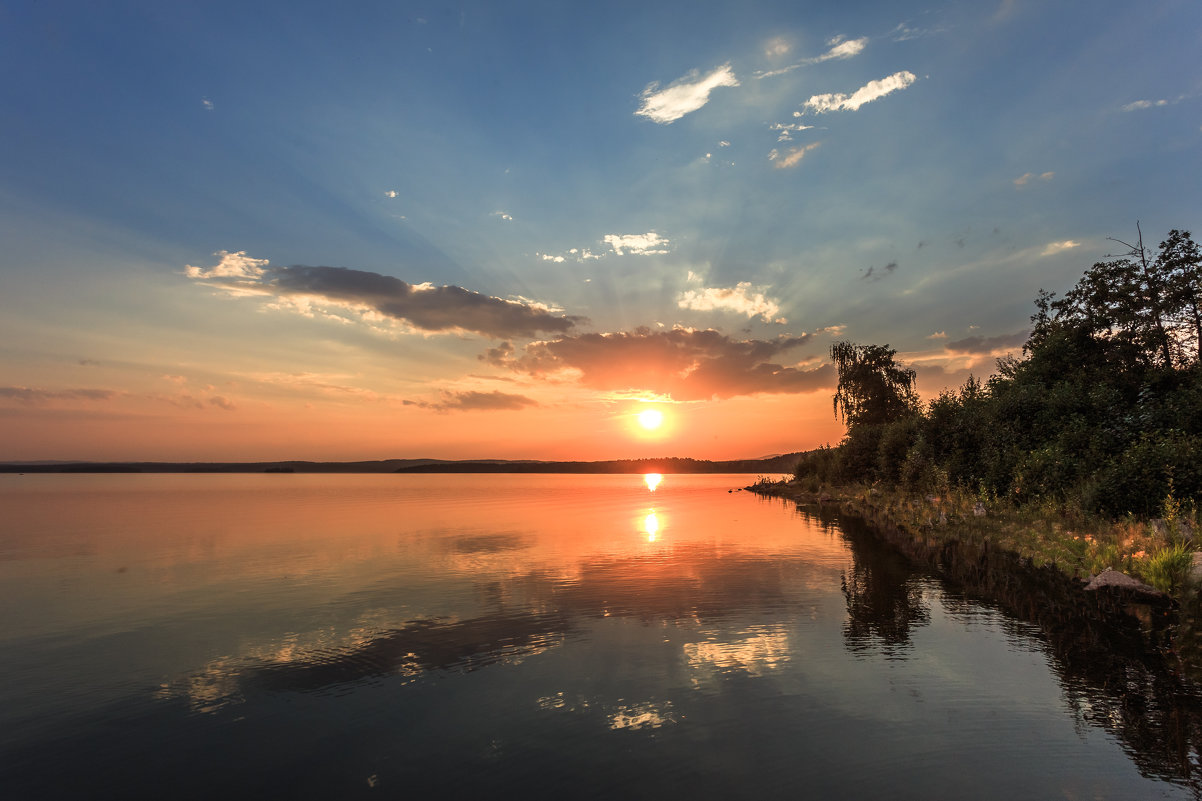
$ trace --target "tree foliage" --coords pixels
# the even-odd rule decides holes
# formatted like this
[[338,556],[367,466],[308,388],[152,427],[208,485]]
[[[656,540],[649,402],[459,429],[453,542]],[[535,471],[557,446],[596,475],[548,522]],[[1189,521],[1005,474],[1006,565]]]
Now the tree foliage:
[[954,484],[1020,501],[1057,501],[1112,515],[1154,513],[1168,494],[1202,504],[1202,365],[1198,359],[1202,333],[1202,254],[1188,231],[1171,230],[1154,255],[1145,250],[1141,235],[1123,256],[1094,264],[1062,299],[1042,290],[1035,300],[1032,331],[1021,356],[999,359],[996,373],[983,383],[972,376],[958,391],[945,391],[923,407],[914,393],[914,372],[896,363],[896,352],[887,346],[836,343],[830,352],[840,376],[833,406],[849,427],[840,447],[817,452],[800,464],[797,473],[828,481],[880,481],[925,489]]
[[859,345],[848,342],[835,342],[831,348],[831,357],[838,372],[838,383],[833,402],[836,417],[841,416],[851,430],[862,426],[887,424],[915,411],[918,407],[917,395],[914,390],[915,372],[896,363],[896,350],[886,345]]

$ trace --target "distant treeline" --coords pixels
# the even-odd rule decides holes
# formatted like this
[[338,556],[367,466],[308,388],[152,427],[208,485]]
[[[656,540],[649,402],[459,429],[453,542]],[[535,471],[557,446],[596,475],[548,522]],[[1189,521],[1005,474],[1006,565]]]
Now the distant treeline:
[[378,461],[344,462],[311,462],[303,461],[236,463],[219,462],[205,463],[137,462],[123,463],[99,462],[49,462],[0,464],[0,473],[260,473],[394,473],[399,465],[427,462],[431,460],[384,460]]
[[972,377],[958,390],[946,391],[926,405],[914,394],[914,372],[894,361],[895,351],[886,346],[838,343],[831,349],[839,377],[834,409],[849,426],[841,445],[804,454],[796,477],[811,484],[876,482],[924,490],[955,486],[1020,502],[1053,502],[1107,515],[1170,516],[1202,501],[1202,367],[1198,355],[1202,336],[1202,255],[1188,232],[1172,230],[1154,255],[1143,247],[1142,236],[1124,257],[1094,264],[1062,299],[1041,290],[1022,356],[999,359],[996,373],[983,382]]
[[118,463],[63,462],[58,463],[0,464],[0,473],[406,473],[642,473],[649,472],[672,473],[792,473],[801,454],[793,453],[764,459],[723,461],[709,461],[684,458],[670,458],[590,462],[580,461],[551,462],[494,460],[454,461],[423,459],[348,462],[318,462],[298,461],[242,463],[168,463],[152,462]]
[[752,460],[710,461],[681,458],[668,458],[598,461],[522,462],[439,462],[400,468],[395,472],[408,473],[561,473],[606,474],[663,473],[673,474],[692,473],[791,473],[796,467],[801,453],[794,453],[765,459]]

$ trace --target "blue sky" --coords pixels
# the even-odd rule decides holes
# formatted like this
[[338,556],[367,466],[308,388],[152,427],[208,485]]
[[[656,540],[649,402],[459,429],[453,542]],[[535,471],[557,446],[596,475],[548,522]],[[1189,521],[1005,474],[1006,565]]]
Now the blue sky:
[[[1195,2],[1008,3],[980,3],[400,3],[9,3],[0,12],[3,153],[0,157],[0,432],[10,444],[0,458],[377,458],[418,455],[605,458],[666,453],[719,459],[801,449],[839,438],[830,410],[829,344],[836,338],[892,344],[917,369],[924,394],[990,371],[995,357],[1021,344],[1037,289],[1064,290],[1141,224],[1149,244],[1202,218],[1202,7]],[[674,427],[628,436],[624,422],[645,402],[669,408]]]

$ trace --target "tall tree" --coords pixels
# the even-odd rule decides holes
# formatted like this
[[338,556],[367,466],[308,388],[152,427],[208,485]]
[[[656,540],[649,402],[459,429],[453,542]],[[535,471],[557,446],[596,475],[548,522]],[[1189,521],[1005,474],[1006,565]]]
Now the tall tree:
[[889,423],[918,410],[918,400],[914,389],[915,371],[896,363],[896,350],[886,345],[860,345],[848,342],[835,342],[831,348],[831,357],[838,371],[838,384],[833,401],[836,418],[841,416],[851,430],[861,426]]
[[1166,266],[1161,259],[1150,259],[1137,222],[1138,237],[1135,245],[1115,239],[1130,250],[1121,258],[1095,263],[1063,298],[1051,303],[1057,322],[1081,329],[1096,339],[1109,343],[1131,367],[1157,363],[1170,368],[1175,365],[1178,344],[1171,327],[1172,311],[1169,289],[1170,281]]
[[1192,356],[1195,362],[1199,361],[1202,348],[1202,252],[1192,239],[1190,232],[1172,229],[1160,246],[1156,262],[1159,270],[1165,277],[1167,286],[1166,299],[1180,332],[1180,337],[1185,353]]

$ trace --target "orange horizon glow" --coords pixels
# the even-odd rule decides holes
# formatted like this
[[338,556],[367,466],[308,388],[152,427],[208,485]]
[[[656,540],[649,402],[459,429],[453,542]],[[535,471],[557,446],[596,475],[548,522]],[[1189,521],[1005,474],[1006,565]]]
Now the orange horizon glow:
[[602,402],[542,403],[537,408],[451,414],[415,406],[398,406],[385,402],[316,400],[310,403],[280,397],[257,402],[240,399],[234,410],[170,404],[127,396],[110,400],[111,409],[70,409],[65,401],[48,402],[42,406],[19,407],[20,414],[0,415],[0,462],[47,460],[110,462],[144,462],[366,461],[417,458],[591,461],[675,457],[703,460],[752,459],[839,443],[845,431],[830,411],[829,396],[822,392],[798,396],[776,395],[657,406],[665,412],[662,424],[654,429],[643,428],[637,415],[649,405],[642,402],[615,409]]

